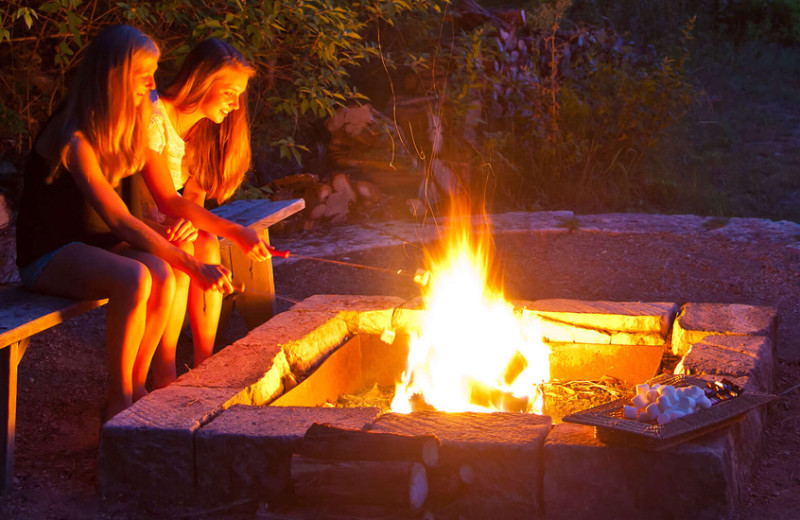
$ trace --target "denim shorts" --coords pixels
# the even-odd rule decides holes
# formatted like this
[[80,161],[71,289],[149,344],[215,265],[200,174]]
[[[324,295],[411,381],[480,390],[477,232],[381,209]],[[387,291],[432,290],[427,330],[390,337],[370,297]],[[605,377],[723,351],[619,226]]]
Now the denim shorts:
[[35,285],[44,268],[48,265],[50,261],[54,258],[66,247],[79,242],[71,242],[43,255],[32,262],[27,266],[19,270],[21,280],[25,288],[32,290],[35,289]]

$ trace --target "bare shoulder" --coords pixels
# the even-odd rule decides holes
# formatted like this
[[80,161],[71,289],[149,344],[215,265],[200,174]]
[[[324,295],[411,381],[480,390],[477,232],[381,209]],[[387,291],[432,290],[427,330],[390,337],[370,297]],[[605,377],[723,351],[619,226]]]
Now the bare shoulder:
[[79,131],[75,131],[70,135],[66,145],[64,156],[65,167],[72,172],[86,172],[92,170],[98,166],[98,159],[94,148],[83,133]]

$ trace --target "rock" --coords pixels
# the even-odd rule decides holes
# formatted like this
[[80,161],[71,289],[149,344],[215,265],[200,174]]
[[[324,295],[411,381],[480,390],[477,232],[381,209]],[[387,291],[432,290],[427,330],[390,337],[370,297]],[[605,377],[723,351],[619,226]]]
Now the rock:
[[769,338],[774,346],[776,342],[777,320],[777,311],[771,307],[736,304],[690,303],[683,306],[676,319],[673,327],[672,350],[675,355],[685,355],[693,344],[710,335],[733,336],[765,336]]
[[11,211],[7,202],[6,196],[0,191],[0,229],[5,229],[10,225],[11,221]]

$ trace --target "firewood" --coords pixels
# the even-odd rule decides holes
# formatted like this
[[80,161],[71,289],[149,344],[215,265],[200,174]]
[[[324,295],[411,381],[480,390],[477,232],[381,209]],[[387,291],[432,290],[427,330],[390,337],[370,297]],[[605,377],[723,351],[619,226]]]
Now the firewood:
[[491,387],[476,380],[472,379],[469,382],[470,391],[469,400],[472,404],[488,408],[510,412],[526,412],[528,407],[529,402],[527,397],[516,397],[510,392],[503,391],[499,389]]
[[343,193],[346,197],[348,202],[352,202],[356,200],[356,194],[347,175],[343,173],[339,173],[333,177],[332,184],[334,192]]
[[380,201],[381,197],[381,193],[378,187],[374,184],[367,181],[360,180],[356,182],[356,190],[360,199],[369,204],[374,204]]
[[314,208],[311,213],[310,218],[314,220],[318,220],[322,218],[325,214],[327,209],[325,204],[321,203]]
[[[418,513],[428,503],[430,496],[428,469],[422,463],[402,461],[363,461],[333,462],[296,456],[292,459],[292,480],[297,501],[307,506],[318,504],[340,504],[350,506],[377,506],[401,508]],[[434,479],[435,485],[440,485],[437,481],[442,479],[437,475]],[[452,496],[442,492],[441,497]]]
[[11,212],[5,196],[3,193],[0,193],[0,229],[4,229],[8,227],[11,221]]
[[409,480],[409,502],[412,510],[416,512],[420,510],[425,503],[428,497],[428,481],[425,466],[420,463],[414,463],[411,468]]
[[327,198],[325,205],[325,210],[322,217],[333,218],[342,216],[346,217],[349,212],[349,207],[350,199],[347,194],[339,192],[335,192]]
[[415,436],[339,428],[326,424],[314,423],[306,432],[299,452],[306,456],[332,460],[397,460],[420,461],[430,468],[437,465],[441,443],[435,435],[423,435]]
[[317,190],[317,195],[320,202],[324,202],[333,192],[333,188],[328,184],[324,183],[320,184]]
[[423,217],[426,213],[426,209],[425,205],[421,199],[415,198],[410,198],[406,200],[406,204],[409,212],[412,216],[419,217]]

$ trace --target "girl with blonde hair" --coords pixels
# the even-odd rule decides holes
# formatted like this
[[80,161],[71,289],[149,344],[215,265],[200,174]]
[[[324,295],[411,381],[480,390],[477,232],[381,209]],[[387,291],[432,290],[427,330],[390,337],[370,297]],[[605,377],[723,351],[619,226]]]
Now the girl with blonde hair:
[[139,170],[144,163],[148,124],[152,110],[149,97],[160,51],[153,41],[139,30],[124,24],[104,28],[87,47],[76,77],[65,99],[40,131],[27,162],[17,224],[17,262],[24,285],[30,289],[78,299],[108,299],[106,323],[110,381],[104,417],[109,418],[146,394],[145,381],[154,350],[164,331],[175,292],[174,269],[185,273],[203,288],[231,292],[230,273],[221,266],[205,264],[181,250],[132,215],[121,196],[121,180]]
[[[255,71],[238,51],[224,41],[212,38],[198,43],[187,56],[174,80],[158,93],[150,126],[150,145],[143,175],[157,208],[149,214],[163,224],[170,224],[173,231],[163,230],[168,238],[203,262],[219,263],[220,253],[217,235],[229,239],[256,262],[269,259],[271,249],[266,240],[256,231],[221,218],[204,209],[205,200],[213,199],[221,203],[230,197],[241,183],[250,164],[251,155],[246,100],[247,83]],[[164,386],[176,378],[175,354],[178,338],[188,308],[194,346],[194,366],[199,365],[213,353],[223,295],[209,291],[178,274],[176,295],[169,324],[153,359],[152,382],[154,387]]]

